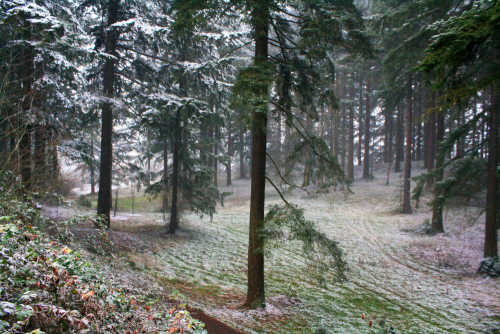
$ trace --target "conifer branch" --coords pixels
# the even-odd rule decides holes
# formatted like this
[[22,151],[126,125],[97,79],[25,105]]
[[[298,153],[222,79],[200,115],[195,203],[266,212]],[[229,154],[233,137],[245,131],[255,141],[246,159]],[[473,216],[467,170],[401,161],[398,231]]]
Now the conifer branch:
[[284,183],[292,188],[297,188],[304,191],[309,195],[310,195],[310,192],[306,189],[302,187],[292,184],[291,184],[287,181],[286,180],[282,174],[274,160],[269,153],[266,152],[267,157],[268,156],[275,167],[277,172],[280,177],[280,178]]

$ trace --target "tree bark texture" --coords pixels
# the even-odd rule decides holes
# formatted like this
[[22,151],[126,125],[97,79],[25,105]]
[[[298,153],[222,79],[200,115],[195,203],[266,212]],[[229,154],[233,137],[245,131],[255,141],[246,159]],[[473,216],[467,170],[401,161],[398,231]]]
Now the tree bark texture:
[[[112,146],[113,118],[112,103],[108,101],[103,104],[102,112],[101,151],[101,155],[98,202],[97,209],[97,214],[105,216],[105,224],[109,229],[110,225],[110,215],[112,196]],[[107,57],[105,62],[103,72],[103,93],[106,98],[111,99],[114,97],[115,65],[116,59]],[[118,32],[115,28],[107,29],[106,44],[105,52],[110,55],[117,56],[116,50],[117,46]],[[118,22],[119,0],[108,0],[108,11],[107,28]]]
[[[427,167],[429,173],[434,169],[434,164],[436,153],[436,113],[432,112],[429,119],[428,123],[427,146]],[[431,99],[431,108],[437,108],[437,93],[433,92]],[[431,189],[434,182],[434,178],[429,178],[426,185],[427,189]]]
[[227,149],[228,161],[226,167],[226,186],[230,186],[232,183],[232,160],[233,152],[232,125],[231,118],[230,116],[228,117],[227,132],[228,139],[227,145]]
[[360,79],[359,86],[360,84],[359,96],[359,100],[358,121],[358,166],[361,166],[363,162],[362,161],[362,141],[364,124],[363,121],[363,93],[362,95],[363,89],[363,79],[360,73]]
[[168,234],[175,234],[179,224],[178,219],[178,189],[180,173],[179,172],[180,157],[181,135],[180,121],[181,113],[181,107],[178,107],[176,113],[174,133],[173,144],[173,165],[172,170],[172,192],[171,213],[169,225],[168,230]]
[[[251,180],[250,218],[249,235],[248,262],[248,282],[247,297],[245,305],[252,308],[265,307],[264,272],[264,264],[263,241],[259,236],[259,231],[263,225],[265,204],[266,150],[267,113],[261,110],[254,110],[253,113],[252,135],[253,133]],[[269,25],[268,23],[270,0],[261,0],[255,1],[252,10],[252,20],[255,37],[255,47],[254,64],[257,66],[266,66],[268,59],[268,43]],[[261,87],[258,93],[263,99],[267,99],[268,91],[268,87]]]
[[396,139],[395,148],[396,152],[395,157],[395,173],[401,172],[401,162],[404,158],[403,156],[404,150],[404,121],[403,110],[399,105],[396,110],[397,114],[396,119]]
[[240,147],[239,159],[240,161],[239,169],[240,175],[240,179],[242,179],[242,180],[246,178],[245,165],[245,160],[244,149],[245,145],[244,140],[244,128],[242,127],[239,135]]
[[[347,170],[347,175],[349,180],[354,181],[354,165],[353,161],[354,157],[354,105],[351,103],[349,107],[349,116],[348,135],[348,139]],[[350,99],[353,100],[353,88],[351,85],[350,90]]]
[[371,91],[370,84],[370,78],[368,76],[366,86],[367,84],[365,101],[366,103],[364,131],[364,148],[363,171],[363,179],[370,179],[370,128],[371,106],[371,99],[370,95]]
[[96,194],[95,187],[95,166],[93,162],[94,160],[94,132],[92,128],[91,137],[91,149],[90,156],[92,160],[92,163],[90,167],[90,176],[91,190],[90,195],[94,195]]
[[[434,233],[444,233],[443,218],[443,210],[444,200],[440,183],[443,180],[444,172],[442,168],[444,164],[445,157],[440,148],[438,152],[435,169],[436,173],[435,177],[434,190],[433,211],[431,225],[431,231]],[[441,111],[436,114],[436,139],[439,144],[444,138],[444,116]]]
[[218,129],[214,129],[214,138],[213,151],[214,155],[213,164],[213,182],[216,187],[218,186],[218,158],[217,160],[218,152],[219,135],[219,131]]
[[408,73],[407,78],[408,78],[407,89],[406,119],[406,138],[405,157],[404,180],[403,208],[402,213],[411,214],[412,210],[410,201],[411,195],[411,173],[412,151],[412,146],[413,136],[412,132],[413,126],[412,118],[413,100],[413,78],[411,73]]
[[487,177],[486,210],[485,241],[484,250],[484,257],[493,257],[498,256],[498,245],[497,222],[497,207],[498,185],[497,169],[498,167],[498,151],[499,129],[499,124],[500,104],[498,92],[499,88],[497,82],[492,88],[491,98],[490,125],[488,143],[488,154]]

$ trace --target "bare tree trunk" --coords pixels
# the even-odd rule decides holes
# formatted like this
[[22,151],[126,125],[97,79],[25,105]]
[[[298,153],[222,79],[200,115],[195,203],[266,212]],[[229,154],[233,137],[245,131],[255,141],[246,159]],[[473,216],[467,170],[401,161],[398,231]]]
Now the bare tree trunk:
[[180,159],[179,154],[181,143],[180,144],[181,138],[180,120],[181,114],[181,107],[178,107],[176,113],[174,133],[173,144],[173,160],[172,183],[172,195],[171,210],[170,221],[168,230],[168,234],[175,234],[179,224],[178,219],[178,195],[179,175],[180,177],[179,169]]
[[245,168],[245,164],[244,147],[245,147],[244,142],[244,133],[243,126],[239,135],[240,147],[240,154],[239,152],[240,160],[239,168],[240,174],[240,179],[242,179],[242,180],[246,178]]
[[279,166],[283,165],[282,164],[282,117],[279,113],[277,116],[277,131],[276,150],[276,164]]
[[424,108],[423,107],[423,95],[424,93],[422,88],[422,84],[420,84],[420,88],[418,102],[418,110],[417,114],[418,120],[417,128],[416,141],[416,153],[415,160],[418,161],[422,160],[422,124],[421,117],[423,113]]
[[214,142],[213,147],[214,157],[213,162],[214,180],[214,184],[217,188],[218,184],[218,157],[217,159],[218,153],[218,152],[219,132],[217,128],[215,128],[214,131]]
[[498,178],[497,174],[498,164],[498,151],[499,129],[499,124],[500,104],[498,92],[498,83],[492,87],[491,98],[490,125],[488,144],[488,154],[486,204],[486,217],[485,234],[484,257],[493,257],[498,256],[498,243],[497,220],[497,207],[498,185]]
[[[310,185],[311,165],[311,161],[312,157],[311,155],[311,151],[309,147],[306,147],[305,162],[304,166],[303,179],[302,187],[307,187]],[[312,135],[312,121],[310,117],[306,114],[305,116],[306,118],[306,128],[308,133]]]
[[402,213],[411,214],[412,210],[410,201],[411,193],[411,172],[412,150],[412,141],[413,137],[412,132],[413,125],[412,123],[413,87],[413,78],[411,73],[408,73],[407,78],[408,78],[406,114],[406,148],[405,152],[404,185],[403,208]]
[[226,165],[226,186],[230,186],[232,181],[232,170],[231,172],[232,167],[231,165],[233,152],[232,133],[232,125],[231,118],[229,115],[228,120],[227,130],[228,134],[228,142],[227,147],[228,145],[227,154],[229,159]]
[[92,163],[90,167],[90,176],[91,190],[90,195],[94,195],[96,194],[95,187],[95,174],[94,155],[94,132],[92,128],[91,137],[91,150],[90,154],[92,161]]
[[363,171],[363,179],[370,179],[370,128],[371,106],[371,99],[370,95],[371,93],[370,80],[369,76],[367,80],[366,97],[365,123],[364,136],[364,148]]
[[[101,155],[98,202],[97,213],[105,217],[105,224],[108,229],[110,226],[110,215],[112,196],[112,145],[113,119],[112,104],[109,102],[104,102],[102,110]],[[118,33],[117,28],[109,28],[114,24],[118,22],[119,0],[108,0],[108,8],[107,35],[105,52],[110,55],[117,56],[116,52]],[[105,63],[103,73],[103,90],[105,98],[112,99],[114,96],[114,84],[115,58],[107,57]]]
[[359,96],[359,100],[358,121],[358,166],[361,166],[363,162],[362,161],[362,135],[364,126],[363,125],[363,115],[362,117],[363,111],[363,93],[362,95],[363,89],[363,79],[361,73],[360,75],[360,79],[359,86],[360,84]]
[[[460,157],[464,155],[465,148],[464,147],[464,140],[463,138],[459,138],[459,139],[457,142],[457,156]],[[460,110],[460,108],[458,105],[457,108],[459,108],[457,116],[457,128],[461,127],[463,123],[462,118],[462,112],[466,113],[465,112],[465,110]]]
[[[266,151],[267,113],[253,110],[253,123],[252,132],[253,136],[252,155],[252,166],[251,189],[249,239],[248,258],[248,283],[247,298],[245,305],[252,308],[261,307],[265,307],[264,270],[264,263],[263,240],[258,236],[263,224],[265,204]],[[268,24],[270,0],[262,0],[252,8],[252,21],[254,26],[255,40],[255,51],[254,62],[255,66],[267,66],[268,58],[268,37],[269,31]],[[268,86],[263,83],[258,92],[262,99],[266,100],[268,97]]]
[[163,163],[163,178],[164,186],[163,203],[163,207],[164,221],[165,221],[167,206],[168,208],[168,182],[169,178],[168,161],[168,138],[166,134],[164,134],[163,143],[163,154],[164,158]]
[[385,141],[386,149],[386,163],[392,163],[394,153],[393,146],[393,113],[392,111],[388,111],[387,115],[385,116],[386,138],[386,143]]
[[148,185],[151,185],[151,136],[149,128],[147,131],[147,160],[148,176],[147,181]]
[[[428,137],[428,153],[427,157],[428,161],[427,164],[428,172],[431,172],[434,168],[434,162],[436,154],[436,114],[437,113],[433,112],[430,117],[428,126],[429,130]],[[437,97],[436,93],[433,93],[431,99],[431,108],[436,108],[437,104]],[[433,178],[429,178],[426,185],[427,189],[431,189],[433,184],[434,180]]]
[[[424,122],[423,129],[424,138],[423,141],[423,159],[424,163],[423,167],[424,169],[428,169],[429,155],[429,144],[430,126],[430,122],[427,118]],[[422,109],[426,111],[426,108]]]
[[401,170],[401,164],[400,164],[403,159],[404,136],[403,134],[404,130],[404,121],[403,110],[399,105],[396,110],[397,110],[396,123],[396,143],[395,147],[396,151],[395,160],[395,173],[400,172]]
[[[474,147],[475,148],[477,140],[477,123],[475,123],[472,128],[472,135],[471,133],[472,139],[472,147]],[[472,108],[473,112],[473,118],[475,118],[477,114],[477,96],[475,96],[473,100],[473,104]]]
[[[435,170],[436,172],[434,188],[433,211],[431,225],[431,231],[434,233],[444,233],[443,220],[443,210],[444,200],[440,183],[443,179],[444,172],[442,168],[443,168],[445,158],[441,148],[439,148],[437,156]],[[444,137],[444,116],[441,110],[437,115],[436,128],[437,128],[436,135],[436,139],[438,143],[442,141]]]
[[[354,106],[352,102],[349,107],[349,121],[348,132],[349,130],[348,137],[348,147],[347,170],[347,175],[349,180],[354,181],[354,166],[353,162],[354,154]],[[353,100],[353,88],[351,85],[350,90],[350,99]]]
[[[346,150],[345,146],[346,138],[346,124],[345,111],[343,111],[344,115],[340,115],[341,109],[339,109],[337,115],[337,123],[339,128],[340,126],[340,141],[338,137],[336,141],[335,141],[337,148],[336,147],[339,156],[340,154],[340,162],[342,167],[345,171],[346,165]],[[341,145],[339,144],[342,143]]]

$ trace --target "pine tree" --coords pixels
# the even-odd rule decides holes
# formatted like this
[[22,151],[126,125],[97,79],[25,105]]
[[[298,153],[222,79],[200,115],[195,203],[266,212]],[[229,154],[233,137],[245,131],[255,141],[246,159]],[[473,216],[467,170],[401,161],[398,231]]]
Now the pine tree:
[[[486,193],[486,220],[484,257],[498,257],[497,232],[497,190],[498,180],[496,171],[498,164],[498,119],[499,107],[498,96],[499,68],[498,51],[500,20],[497,14],[497,5],[495,1],[471,1],[461,14],[442,22],[439,27],[442,32],[429,47],[426,51],[427,55],[418,67],[433,79],[433,88],[437,90],[443,90],[443,100],[447,106],[462,102],[482,90],[491,89],[492,97],[489,121],[489,148],[487,172],[488,177]],[[472,124],[464,124],[454,137],[446,142],[454,144],[459,138],[461,134],[467,133]],[[440,154],[445,154],[450,151],[450,145],[443,145]],[[477,122],[477,116],[470,122]]]

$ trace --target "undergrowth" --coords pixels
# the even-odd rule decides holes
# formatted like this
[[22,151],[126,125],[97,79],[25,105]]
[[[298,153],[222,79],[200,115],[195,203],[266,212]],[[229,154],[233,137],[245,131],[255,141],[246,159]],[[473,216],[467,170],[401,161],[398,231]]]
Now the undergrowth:
[[[50,236],[42,230],[49,225],[52,231],[57,223],[45,221],[41,216],[39,207],[34,198],[21,192],[11,174],[0,172],[0,331],[7,333],[135,333],[207,333],[203,329],[204,325],[191,317],[187,311],[181,308],[168,310],[168,305],[160,305],[158,301],[113,287],[113,283],[100,275],[100,268],[91,266],[78,251],[70,249],[62,240],[67,240],[67,235],[62,238],[58,229]],[[67,222],[62,229],[68,233]]]

